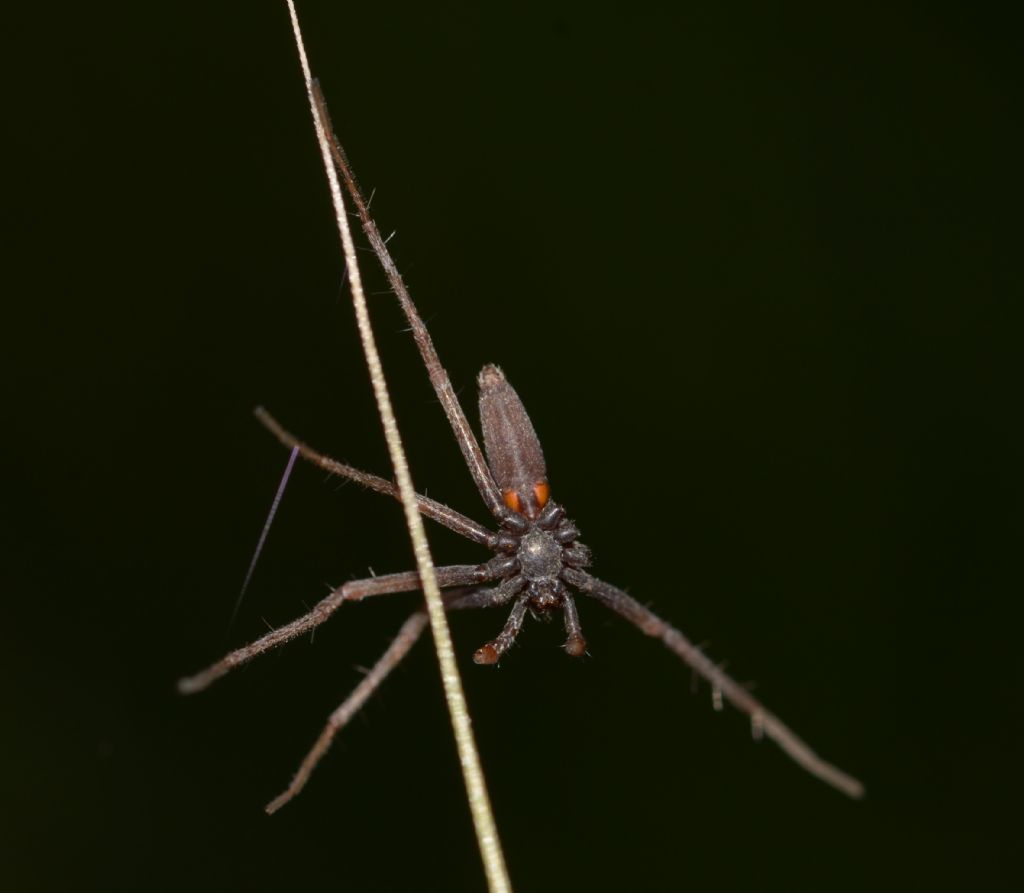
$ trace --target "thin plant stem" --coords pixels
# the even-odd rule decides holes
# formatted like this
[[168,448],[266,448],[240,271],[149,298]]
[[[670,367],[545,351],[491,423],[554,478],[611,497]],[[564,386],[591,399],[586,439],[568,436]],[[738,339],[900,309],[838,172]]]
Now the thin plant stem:
[[327,131],[314,95],[313,81],[294,2],[287,0],[294,35],[323,162],[327,176],[347,270],[358,327],[412,543],[418,570],[421,577],[446,700],[452,724],[472,817],[490,893],[510,893],[511,887],[476,745],[446,619],[444,605],[438,586],[422,520],[371,327],[354,244],[336,171],[332,162]]

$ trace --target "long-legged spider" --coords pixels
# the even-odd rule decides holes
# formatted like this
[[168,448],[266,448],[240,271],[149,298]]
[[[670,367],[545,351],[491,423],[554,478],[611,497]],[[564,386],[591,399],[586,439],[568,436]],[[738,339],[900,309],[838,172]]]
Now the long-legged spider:
[[[522,402],[497,365],[488,365],[479,374],[480,410],[485,452],[481,449],[393,259],[371,215],[337,137],[329,133],[331,153],[366,234],[401,305],[430,378],[481,497],[498,524],[495,532],[427,496],[417,496],[420,513],[493,552],[494,558],[479,564],[438,567],[437,576],[448,610],[512,605],[502,632],[473,653],[476,664],[496,664],[514,642],[528,613],[547,618],[561,610],[567,635],[565,651],[574,658],[587,650],[572,591],[591,597],[627,619],[645,634],[658,639],[711,686],[716,709],[726,701],[749,716],[755,737],[770,737],[801,767],[854,799],[863,795],[862,783],[819,757],[797,735],[679,631],[622,590],[589,574],[590,552],[579,540],[580,532],[559,504],[552,500],[541,446]],[[303,616],[230,653],[201,672],[178,682],[181,693],[196,693],[241,664],[322,624],[345,602],[420,589],[419,573],[411,571],[352,581],[338,587]],[[346,700],[335,710],[287,789],[267,806],[273,813],[299,792],[333,739],[413,646],[427,625],[427,612],[419,608],[408,618],[387,650]],[[256,416],[283,443],[320,468],[398,499],[398,488],[389,481],[331,459],[298,440],[261,407]],[[322,95],[316,94],[321,113],[329,121]]]

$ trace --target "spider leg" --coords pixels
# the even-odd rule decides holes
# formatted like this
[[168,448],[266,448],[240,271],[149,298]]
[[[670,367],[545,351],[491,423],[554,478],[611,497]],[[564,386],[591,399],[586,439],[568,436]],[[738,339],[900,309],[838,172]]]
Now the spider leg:
[[659,639],[697,674],[711,684],[713,692],[749,716],[755,733],[772,739],[793,760],[811,774],[851,797],[860,798],[864,792],[862,783],[837,767],[823,760],[798,736],[776,716],[769,711],[741,685],[728,675],[680,632],[620,589],[576,569],[567,569],[564,573],[565,580],[586,594],[590,595],[632,623],[646,635]]
[[[374,491],[400,499],[397,486],[393,482],[337,461],[313,449],[282,427],[272,415],[261,406],[254,411],[257,419],[287,448],[297,448],[304,459],[332,474],[352,480]],[[493,533],[462,514],[430,498],[417,494],[417,504],[422,514],[472,541],[490,548],[495,537]]]
[[[201,691],[234,668],[277,646],[293,639],[318,626],[326,620],[346,601],[359,601],[367,597],[419,590],[422,586],[416,570],[347,582],[335,589],[308,612],[295,620],[270,632],[254,642],[230,653],[198,674],[178,680],[178,691],[183,694],[191,694]],[[436,568],[438,583],[440,587],[476,584],[491,579],[485,565],[456,565]]]
[[395,638],[373,667],[340,706],[334,710],[317,740],[305,757],[287,789],[271,801],[265,808],[268,814],[274,813],[299,793],[306,783],[316,766],[329,748],[335,736],[361,708],[394,668],[399,664],[419,638],[428,623],[427,614],[421,610],[411,615],[405,622]]
[[528,596],[521,596],[516,602],[502,631],[497,638],[478,649],[474,654],[473,659],[475,663],[483,665],[492,665],[497,663],[505,652],[511,647],[521,628],[528,606]]
[[[333,130],[328,125],[327,134],[333,159],[356,208],[364,231],[376,254],[407,319],[434,389],[445,412],[474,481],[488,509],[498,518],[504,517],[507,512],[478,442],[459,402],[446,370],[441,363],[428,331],[418,313],[394,261],[368,209],[344,152]],[[322,117],[329,123],[325,100],[316,85],[316,98]]]
[[502,606],[509,602],[525,588],[527,582],[522,576],[518,575],[504,581],[497,587],[482,589],[478,587],[467,592],[445,593],[445,606],[447,610],[456,610]]
[[567,634],[567,639],[564,647],[569,656],[578,657],[583,656],[586,651],[586,641],[582,633],[579,618],[574,599],[567,591],[563,596],[563,607],[565,626]]
[[[408,618],[388,648],[366,676],[339,707],[332,713],[319,737],[304,759],[288,787],[265,808],[268,814],[274,813],[300,792],[318,763],[329,748],[335,736],[361,708],[389,674],[401,661],[419,638],[427,624],[427,615],[421,609]],[[493,588],[444,593],[447,610],[453,610],[502,605],[514,598],[527,582],[520,577],[514,577]]]

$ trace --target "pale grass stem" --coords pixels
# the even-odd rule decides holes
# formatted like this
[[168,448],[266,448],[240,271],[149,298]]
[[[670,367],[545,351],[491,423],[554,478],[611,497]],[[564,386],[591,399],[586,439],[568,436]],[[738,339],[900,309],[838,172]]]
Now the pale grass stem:
[[332,201],[341,242],[360,336],[412,543],[418,571],[422,582],[446,700],[452,724],[472,817],[489,889],[493,893],[506,893],[511,887],[471,725],[442,601],[416,497],[371,327],[354,244],[336,171],[332,161],[327,129],[315,97],[312,77],[294,2],[286,0],[322,158],[329,183]]

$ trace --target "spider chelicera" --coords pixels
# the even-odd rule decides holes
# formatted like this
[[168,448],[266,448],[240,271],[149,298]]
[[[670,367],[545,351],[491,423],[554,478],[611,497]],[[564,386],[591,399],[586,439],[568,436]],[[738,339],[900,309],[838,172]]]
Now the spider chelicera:
[[[467,420],[436,350],[372,217],[337,138],[330,134],[332,156],[367,236],[402,307],[431,380],[477,488],[499,527],[495,532],[427,496],[417,496],[420,513],[495,553],[484,563],[436,568],[447,610],[513,606],[499,635],[474,652],[475,663],[495,665],[516,640],[527,612],[546,618],[561,610],[567,635],[564,648],[570,656],[581,657],[587,650],[572,592],[593,598],[634,624],[641,632],[659,640],[710,685],[716,710],[726,701],[749,716],[754,736],[771,738],[801,767],[854,799],[863,795],[862,783],[819,757],[789,728],[675,628],[620,589],[589,574],[590,552],[579,540],[579,530],[551,496],[541,445],[520,398],[497,366],[488,365],[479,373],[480,412],[486,458]],[[232,652],[203,671],[178,682],[181,693],[195,693],[243,663],[322,624],[345,602],[421,589],[419,573],[412,571],[351,581],[335,589],[305,615]],[[383,655],[346,700],[334,712],[288,788],[266,807],[272,813],[300,791],[332,740],[418,640],[428,622],[424,608],[413,612]],[[256,416],[282,442],[316,466],[398,499],[398,487],[385,479],[333,460],[302,443],[261,408]],[[330,120],[320,93],[316,96],[324,120]]]

